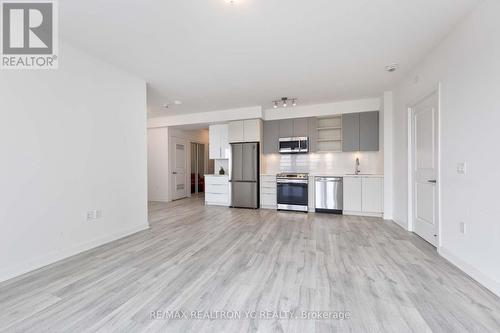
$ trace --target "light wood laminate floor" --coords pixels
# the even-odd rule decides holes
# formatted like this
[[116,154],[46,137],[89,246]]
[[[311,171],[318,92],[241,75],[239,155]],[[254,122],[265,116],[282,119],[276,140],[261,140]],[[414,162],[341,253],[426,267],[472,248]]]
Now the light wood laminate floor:
[[[202,197],[167,204],[150,202],[150,229],[86,252],[15,279],[0,284],[0,331],[23,332],[259,332],[500,332],[500,300],[439,256],[430,245],[391,222],[370,218],[279,212],[268,210],[245,210],[203,206]],[[196,320],[177,319],[173,320],[151,319],[151,311],[188,311],[215,311],[200,313],[220,316],[255,311],[256,318],[235,320],[228,319]],[[327,314],[334,315],[336,311],[348,311],[352,317],[346,320],[324,319],[290,319],[287,310],[299,314],[306,310],[308,315]],[[266,318],[276,314],[284,318]]]

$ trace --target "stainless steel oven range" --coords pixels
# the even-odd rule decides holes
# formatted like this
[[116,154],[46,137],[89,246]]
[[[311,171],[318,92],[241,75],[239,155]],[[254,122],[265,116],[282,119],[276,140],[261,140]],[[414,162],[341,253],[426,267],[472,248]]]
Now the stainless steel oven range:
[[308,182],[309,177],[307,173],[283,173],[277,175],[277,206],[278,210],[284,210],[308,212]]

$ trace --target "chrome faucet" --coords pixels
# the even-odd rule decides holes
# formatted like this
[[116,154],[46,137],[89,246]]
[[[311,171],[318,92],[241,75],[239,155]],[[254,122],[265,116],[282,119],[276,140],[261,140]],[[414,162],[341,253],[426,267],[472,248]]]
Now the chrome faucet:
[[359,166],[360,166],[359,158],[356,158],[355,167],[355,175],[358,175],[360,172]]

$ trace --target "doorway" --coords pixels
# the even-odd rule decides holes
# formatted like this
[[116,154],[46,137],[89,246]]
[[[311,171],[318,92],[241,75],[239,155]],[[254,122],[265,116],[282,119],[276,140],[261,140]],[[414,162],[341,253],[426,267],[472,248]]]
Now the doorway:
[[410,198],[409,202],[411,207],[410,212],[411,229],[418,235],[437,248],[439,244],[439,133],[439,92],[435,91],[412,106],[409,111],[411,121],[410,154]]
[[190,147],[191,157],[190,175],[191,187],[191,194],[196,194],[204,192],[205,185],[204,181],[205,167],[205,144],[196,143],[192,142]]

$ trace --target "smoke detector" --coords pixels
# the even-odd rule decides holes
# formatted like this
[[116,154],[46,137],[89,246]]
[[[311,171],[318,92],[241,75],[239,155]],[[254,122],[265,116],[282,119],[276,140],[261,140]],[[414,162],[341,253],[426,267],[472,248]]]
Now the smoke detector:
[[399,67],[399,64],[395,63],[385,66],[385,69],[386,71],[391,73],[396,71]]

